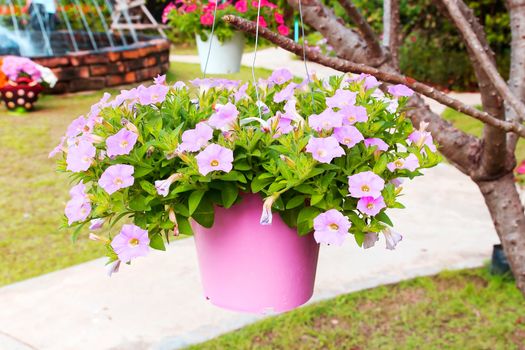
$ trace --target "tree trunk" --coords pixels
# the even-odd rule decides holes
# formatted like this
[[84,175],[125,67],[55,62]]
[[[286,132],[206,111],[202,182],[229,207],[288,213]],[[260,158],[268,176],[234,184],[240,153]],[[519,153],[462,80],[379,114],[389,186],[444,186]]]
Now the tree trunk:
[[511,173],[493,181],[478,181],[477,183],[483,195],[506,255],[508,259],[518,287],[525,297],[525,222],[524,209],[519,196],[514,180],[514,175]]

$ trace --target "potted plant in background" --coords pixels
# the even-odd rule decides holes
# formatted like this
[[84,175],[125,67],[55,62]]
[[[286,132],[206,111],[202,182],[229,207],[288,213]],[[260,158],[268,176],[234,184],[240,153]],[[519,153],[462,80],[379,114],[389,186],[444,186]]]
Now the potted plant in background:
[[57,78],[50,69],[37,64],[28,58],[15,56],[5,56],[2,60],[0,68],[3,75],[7,79],[0,87],[0,94],[6,106],[10,110],[16,110],[20,112],[24,112],[32,110],[38,99],[40,93],[43,89],[42,83],[52,88],[57,83]]
[[[173,236],[194,234],[205,295],[212,303],[229,309],[259,313],[270,309],[281,313],[305,303],[312,295],[319,243],[339,245],[352,236],[360,247],[371,248],[380,237],[384,237],[387,249],[393,249],[402,237],[391,229],[392,224],[387,214],[388,208],[404,208],[397,200],[402,191],[401,179],[421,175],[420,169],[435,166],[440,158],[425,125],[415,130],[404,111],[406,102],[412,91],[404,86],[392,86],[386,95],[377,89],[378,82],[370,76],[349,77],[345,76],[297,84],[288,70],[276,70],[268,80],[259,82],[259,101],[253,84],[221,79],[195,79],[190,89],[181,82],[167,86],[164,79],[159,77],[154,85],[125,91],[111,100],[108,93],[88,114],[73,121],[61,142],[49,156],[59,154],[58,169],[71,174],[75,184],[65,210],[65,225],[74,228],[74,238],[86,224],[93,230],[104,228],[109,231],[109,238],[91,232],[90,237],[106,245],[111,271],[149,252],[151,248],[163,250]],[[127,224],[118,224],[124,218]]]
[[[257,21],[257,14],[258,0],[253,1],[243,0],[238,1],[234,4],[230,1],[221,2],[215,10],[216,4],[212,1],[206,3],[194,0],[178,0],[167,5],[164,11],[163,22],[168,23],[176,34],[190,36],[195,36],[202,71],[204,71],[207,62],[207,72],[214,74],[226,74],[238,72],[240,68],[244,44],[244,34],[237,31],[221,20],[222,16],[229,14],[234,14],[248,20]],[[259,23],[261,27],[269,27],[283,35],[289,35],[290,31],[285,23],[283,13],[275,3],[263,0],[261,4]],[[215,11],[216,15],[213,38],[211,36]],[[211,51],[209,59],[207,54]],[[210,49],[210,39],[212,41]]]

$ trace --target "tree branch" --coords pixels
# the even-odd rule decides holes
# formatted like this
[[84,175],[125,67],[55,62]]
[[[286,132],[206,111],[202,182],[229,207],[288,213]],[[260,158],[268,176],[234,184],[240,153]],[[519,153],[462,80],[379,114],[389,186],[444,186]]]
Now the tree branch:
[[[400,74],[387,72],[362,64],[356,63],[338,58],[328,57],[321,54],[307,46],[305,55],[310,61],[315,62],[342,72],[361,73],[369,74],[384,82],[394,84],[404,84],[421,94],[426,96],[467,115],[508,132],[514,132],[525,138],[525,127],[515,122],[510,122],[499,120],[486,112],[480,111],[475,108],[464,104],[432,87]],[[292,40],[273,32],[266,28],[259,28],[259,35],[263,37],[286,50],[301,56],[303,55],[303,47]],[[255,35],[256,31],[256,23],[231,15],[226,15],[222,19],[242,31]]]
[[399,57],[400,35],[400,21],[399,4],[399,0],[384,0],[384,14],[383,23],[384,31],[383,44],[389,48],[391,55],[391,61],[393,66],[397,69],[399,69]]
[[525,120],[525,106],[511,91],[499,73],[494,63],[493,63],[483,47],[468,21],[464,16],[456,0],[442,0],[455,24],[465,38],[465,41],[470,48],[491,81],[495,88],[502,97],[515,111],[518,115],[521,121]]
[[383,50],[380,44],[379,40],[377,36],[372,28],[352,2],[352,0],[339,0],[339,2],[353,22],[357,25],[364,39],[367,43],[371,53],[375,57],[381,57],[383,54]]

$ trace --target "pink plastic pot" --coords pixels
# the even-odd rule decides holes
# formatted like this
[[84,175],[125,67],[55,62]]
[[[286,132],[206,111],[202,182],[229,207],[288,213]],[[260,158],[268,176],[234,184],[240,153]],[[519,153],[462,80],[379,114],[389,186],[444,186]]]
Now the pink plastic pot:
[[263,226],[259,224],[263,201],[259,195],[245,193],[242,202],[229,209],[216,208],[214,226],[209,230],[195,223],[193,225],[204,294],[214,305],[231,310],[255,313],[282,312],[296,308],[309,300],[313,293],[319,248],[312,234],[301,237],[284,223],[278,214],[274,214],[272,225]]

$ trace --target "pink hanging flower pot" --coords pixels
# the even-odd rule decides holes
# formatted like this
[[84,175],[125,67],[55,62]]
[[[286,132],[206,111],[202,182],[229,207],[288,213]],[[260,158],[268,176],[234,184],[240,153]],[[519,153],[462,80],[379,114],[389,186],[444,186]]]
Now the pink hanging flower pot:
[[215,219],[213,227],[208,229],[194,222],[193,226],[202,282],[205,296],[213,304],[230,310],[254,313],[283,312],[296,308],[309,300],[313,293],[319,249],[319,245],[315,241],[313,235],[299,236],[296,230],[288,227],[278,215],[274,215],[272,225],[259,225],[263,202],[258,194],[244,194],[240,203],[228,209],[217,207],[215,211]]

